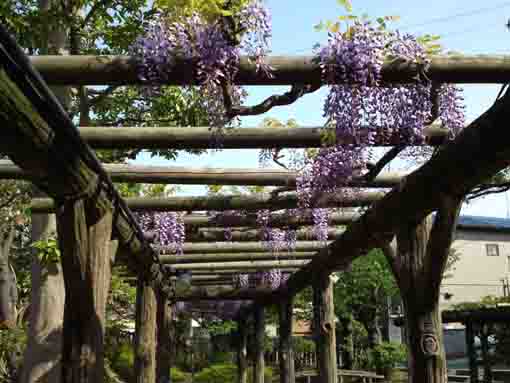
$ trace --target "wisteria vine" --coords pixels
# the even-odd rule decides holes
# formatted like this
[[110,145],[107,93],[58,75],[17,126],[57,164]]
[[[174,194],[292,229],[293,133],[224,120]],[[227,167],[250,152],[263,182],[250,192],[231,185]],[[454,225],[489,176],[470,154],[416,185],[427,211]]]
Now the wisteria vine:
[[[328,234],[328,209],[317,208],[316,203],[320,196],[329,193],[348,193],[346,186],[351,180],[367,175],[367,159],[370,155],[370,145],[396,146],[395,157],[405,146],[422,145],[425,141],[424,128],[434,121],[449,129],[453,138],[464,126],[463,99],[459,88],[450,84],[433,84],[426,75],[430,60],[423,44],[412,35],[389,31],[365,21],[355,21],[347,30],[329,34],[328,42],[318,49],[316,57],[322,71],[323,82],[330,87],[323,110],[327,125],[335,129],[334,141],[311,155],[306,154],[296,182],[301,211],[312,208],[316,239],[326,242]],[[261,0],[252,0],[231,17],[236,23],[225,22],[224,18],[210,22],[197,13],[170,22],[163,17],[147,25],[144,36],[139,38],[132,48],[132,53],[140,57],[139,77],[149,85],[164,83],[170,73],[181,60],[195,63],[195,76],[202,95],[200,102],[209,115],[211,126],[220,128],[230,123],[236,115],[263,113],[276,104],[262,104],[248,111],[240,107],[247,94],[241,87],[234,85],[241,55],[248,55],[256,63],[257,69],[271,77],[271,69],[263,61],[269,50],[271,31],[271,17]],[[140,216],[143,229],[158,231],[158,241],[164,245],[174,245],[176,254],[182,252],[184,228],[175,214]],[[275,257],[282,251],[294,251],[297,231],[274,229],[269,226],[270,211],[258,211],[257,220],[262,242]],[[405,60],[421,69],[413,84],[382,84],[382,71],[384,60]],[[251,282],[256,285],[263,284],[275,289],[284,284],[288,276],[277,269],[250,275],[244,274],[236,276],[233,282],[237,287],[247,287]],[[317,89],[308,85],[294,88],[278,99],[278,105],[294,102],[297,98]],[[241,302],[206,304],[209,311],[233,312]],[[224,235],[227,241],[232,239],[232,230],[227,228]]]

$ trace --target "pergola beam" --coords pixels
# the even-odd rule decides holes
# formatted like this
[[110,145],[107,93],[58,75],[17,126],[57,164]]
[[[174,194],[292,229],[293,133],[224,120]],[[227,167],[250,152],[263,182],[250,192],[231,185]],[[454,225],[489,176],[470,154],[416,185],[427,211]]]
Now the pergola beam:
[[[103,164],[104,168],[114,182],[154,183],[158,184],[229,185],[285,186],[292,187],[296,186],[297,173],[276,169],[260,169],[254,168],[248,169],[194,168],[132,165],[120,164]],[[386,188],[398,185],[406,173],[398,172],[386,172],[377,176],[373,181],[367,182],[361,179],[351,182],[348,186],[359,187],[371,187]],[[41,177],[36,173],[31,173],[21,169],[10,161],[0,159],[0,179],[24,179],[33,180]]]
[[184,291],[175,295],[174,300],[177,301],[189,301],[212,300],[247,300],[262,299],[272,293],[272,290],[267,288],[239,288],[216,286],[218,287],[204,286],[205,287],[197,286],[193,286]]
[[168,255],[164,254],[159,257],[160,262],[162,263],[174,265],[181,264],[196,264],[216,262],[231,262],[254,261],[268,261],[277,259],[280,260],[296,260],[309,259],[317,253],[309,250],[309,252],[286,252],[276,255],[270,252],[238,253],[240,254],[225,253],[207,254],[209,253],[186,255]]
[[[188,255],[193,254],[210,253],[243,253],[264,252],[268,252],[267,244],[260,241],[255,241],[251,242],[225,242],[203,243],[183,243],[183,254]],[[330,242],[314,241],[296,241],[292,251],[298,252],[308,251],[317,251],[325,248]],[[156,250],[163,254],[173,254],[175,248],[171,247],[161,246],[156,248]],[[284,254],[288,253],[287,249],[276,253],[278,254]],[[160,255],[161,259],[164,259],[165,255]]]
[[301,259],[299,260],[282,260],[260,261],[259,260],[253,261],[235,261],[221,262],[199,263],[177,264],[171,265],[171,270],[188,270],[193,272],[195,270],[208,270],[212,272],[218,269],[223,270],[227,270],[231,269],[235,270],[252,269],[272,269],[287,268],[291,267],[296,268],[306,265],[309,261],[309,259]]
[[[274,210],[298,208],[298,199],[297,194],[293,194],[273,196],[269,194],[249,195],[214,196],[192,196],[157,198],[146,198],[140,197],[124,198],[130,210],[135,211],[205,211],[209,210],[216,211],[234,210],[253,211],[264,209],[269,209]],[[316,202],[316,207],[356,207],[367,206],[381,199],[385,194],[381,192],[358,192],[351,195],[335,194],[329,194],[322,197]],[[32,199],[31,211],[35,213],[49,213],[54,212],[54,204],[52,200],[47,198]]]
[[[193,242],[200,242],[225,241],[225,230],[220,228],[211,228],[209,229],[202,229],[196,232],[192,231],[186,234],[186,239]],[[260,230],[247,228],[233,228],[230,232],[231,238],[228,240],[235,241],[256,241],[261,239],[261,235]],[[313,227],[304,227],[296,231],[296,239],[302,241],[316,240],[317,236]],[[329,241],[336,239],[345,231],[340,229],[329,228],[327,233]]]
[[[32,63],[41,73],[47,82],[52,85],[126,85],[142,83],[137,74],[137,58],[128,56],[31,56]],[[476,55],[434,56],[425,74],[430,80],[441,83],[510,83],[510,56]],[[273,68],[271,77],[266,76],[262,71],[257,71],[256,65],[245,57],[241,58],[236,83],[242,85],[290,85],[298,83],[322,84],[322,74],[318,63],[314,56],[270,56],[265,61]],[[401,60],[389,60],[384,63],[382,70],[382,81],[388,83],[415,83],[417,76],[422,75],[421,66]],[[179,62],[172,71],[168,74],[166,84],[179,85],[196,83],[193,74],[195,64],[188,62]]]
[[[186,227],[191,226],[194,228],[209,227],[227,227],[231,228],[244,227],[258,227],[256,214],[230,215],[220,215],[215,217],[211,217],[204,214],[190,214],[183,217],[183,220]],[[313,225],[314,223],[311,211],[302,214],[294,215],[283,213],[275,213],[270,215],[267,225],[270,227],[291,227],[307,225]],[[328,223],[331,225],[346,225],[359,218],[361,214],[350,212],[343,212],[341,213],[333,213],[328,216]]]

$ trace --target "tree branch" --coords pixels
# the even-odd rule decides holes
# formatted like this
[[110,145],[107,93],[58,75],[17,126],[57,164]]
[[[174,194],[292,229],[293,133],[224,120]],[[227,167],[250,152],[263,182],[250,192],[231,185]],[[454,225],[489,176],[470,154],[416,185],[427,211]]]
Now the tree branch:
[[451,244],[455,231],[456,223],[462,203],[462,199],[445,195],[440,201],[440,206],[435,216],[428,240],[424,262],[424,271],[425,282],[424,287],[432,293],[428,295],[430,301],[423,304],[434,304],[439,297],[440,286],[448,259]]
[[84,18],[81,24],[81,28],[84,28],[88,23],[94,16],[97,11],[102,7],[106,7],[111,1],[112,0],[99,0],[93,5],[88,13]]
[[492,194],[502,193],[510,190],[510,182],[506,182],[497,184],[482,184],[478,186],[469,193],[466,199],[469,201],[485,196]]
[[307,84],[309,85],[298,84],[292,85],[291,90],[281,95],[273,95],[267,98],[259,104],[252,106],[233,106],[230,89],[229,85],[225,81],[222,85],[225,107],[229,118],[233,118],[237,116],[248,116],[259,115],[267,112],[277,106],[283,106],[292,104],[300,98],[307,94],[314,92],[320,88],[320,84],[313,85]]
[[362,179],[367,182],[373,181],[377,176],[384,168],[387,164],[397,157],[400,152],[405,149],[406,145],[398,145],[393,147],[383,155],[383,157],[375,164],[370,164],[372,165],[367,164],[370,168],[369,172],[363,175]]

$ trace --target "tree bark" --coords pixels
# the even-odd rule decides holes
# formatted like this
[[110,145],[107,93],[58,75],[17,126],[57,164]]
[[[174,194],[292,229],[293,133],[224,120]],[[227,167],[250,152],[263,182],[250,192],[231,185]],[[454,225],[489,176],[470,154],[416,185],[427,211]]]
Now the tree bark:
[[418,383],[441,383],[446,382],[446,362],[442,337],[442,325],[439,313],[439,291],[450,248],[461,203],[460,199],[443,197],[433,221],[431,214],[422,222],[411,222],[404,226],[397,235],[397,253],[392,245],[386,246],[384,250],[395,274],[403,299],[408,351],[408,366],[409,382]]
[[264,357],[265,324],[265,310],[263,306],[258,306],[255,310],[254,314],[255,336],[255,342],[253,376],[253,383],[264,383],[265,362]]
[[57,224],[66,292],[63,333],[64,334],[62,364],[63,381],[67,383],[88,382],[101,383],[104,379],[104,347],[103,343],[105,320],[105,310],[111,274],[112,245],[111,241],[112,225],[112,213],[108,211],[101,216],[96,216],[92,204],[87,204],[83,199],[75,201],[66,201],[57,213]]
[[0,244],[0,330],[5,329],[14,328],[16,325],[17,311],[16,313],[17,293],[16,278],[9,261],[9,255],[15,232],[15,228],[13,226],[7,228],[7,232],[5,233],[0,232],[0,236],[4,236]]
[[[29,319],[28,338],[23,360],[20,383],[57,383],[61,382],[62,369],[61,365],[62,351],[62,338],[65,296],[65,289],[61,263],[41,264],[38,258],[34,257],[31,267],[31,289]],[[50,18],[46,18],[45,31],[40,49],[42,55],[52,54],[63,55],[68,54],[65,50],[67,38],[67,31],[65,27],[50,24]],[[32,213],[32,242],[46,240],[56,233],[56,220],[54,214],[38,214]],[[65,110],[70,106],[70,86],[52,86],[51,89]],[[57,0],[39,0],[39,11],[47,12],[56,5]],[[34,188],[34,197],[41,197],[46,195]]]
[[316,279],[313,290],[314,297],[313,301],[314,309],[314,324],[317,360],[318,378],[320,383],[337,383],[337,368],[335,324],[334,304],[333,295],[333,287],[332,282],[328,274],[325,274]]
[[157,352],[156,369],[157,383],[170,383],[171,354],[171,329],[172,311],[173,305],[169,305],[168,299],[161,293],[157,293]]
[[293,311],[293,298],[289,298],[279,305],[279,321],[280,329],[279,334],[280,338],[279,353],[280,377],[280,383],[295,383],[295,377],[294,354],[292,344],[292,333]]
[[[62,332],[65,298],[65,291],[61,263],[42,264],[34,254],[31,266],[31,290],[29,316],[28,338],[23,360],[20,382],[25,383],[60,383],[61,377]],[[55,215],[33,214],[31,238],[32,242],[49,239],[56,231]]]
[[156,380],[156,321],[157,303],[155,291],[143,278],[139,278],[137,288],[136,310],[135,354],[134,368],[135,372],[135,379],[136,383],[154,383]]
[[247,348],[248,336],[247,325],[245,321],[239,319],[238,324],[238,347],[237,354],[238,376],[238,383],[248,383],[248,371]]

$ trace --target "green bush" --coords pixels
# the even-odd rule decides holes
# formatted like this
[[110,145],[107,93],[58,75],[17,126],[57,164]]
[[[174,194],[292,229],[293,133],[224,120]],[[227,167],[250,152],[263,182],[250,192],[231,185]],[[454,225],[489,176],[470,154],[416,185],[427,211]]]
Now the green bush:
[[194,383],[233,383],[236,381],[237,373],[237,367],[232,364],[216,364],[204,369],[195,375],[194,376]]
[[398,363],[404,362],[406,359],[406,349],[404,345],[392,342],[384,342],[374,347],[374,349],[370,351],[369,355],[370,365],[378,371],[382,371],[390,369],[394,367]]
[[[194,383],[235,383],[237,380],[237,375],[238,373],[237,368],[234,364],[228,363],[223,364],[216,364],[204,369],[198,373],[194,375]],[[269,383],[272,379],[272,372],[271,368],[265,368],[265,381]],[[249,367],[248,372],[248,383],[251,383],[253,380],[253,369]]]
[[187,375],[179,369],[177,368],[172,367],[170,370],[171,382],[177,382],[175,383],[184,382],[187,380]]
[[306,339],[302,337],[293,337],[292,339],[293,345],[293,349],[295,353],[298,353],[311,352],[315,351],[315,344],[313,341]]
[[133,380],[134,364],[134,354],[132,345],[125,343],[121,343],[114,351],[111,356],[111,360],[110,361],[112,370],[118,374],[122,379],[129,381]]

